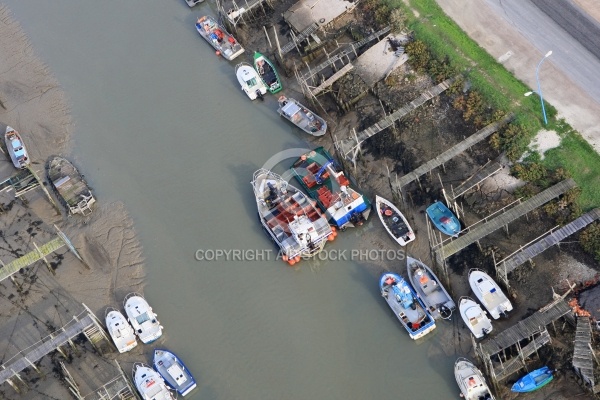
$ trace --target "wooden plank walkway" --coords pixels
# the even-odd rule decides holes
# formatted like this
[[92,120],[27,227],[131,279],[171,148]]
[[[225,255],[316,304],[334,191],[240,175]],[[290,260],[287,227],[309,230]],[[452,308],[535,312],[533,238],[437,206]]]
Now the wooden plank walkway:
[[589,317],[578,317],[577,320],[576,334],[574,346],[574,350],[572,364],[580,373],[583,379],[589,383],[592,387],[595,385],[594,380],[594,371],[592,351],[590,347],[591,343],[591,329]]
[[522,340],[531,337],[535,334],[544,330],[546,326],[556,320],[570,312],[572,308],[562,299],[555,303],[550,307],[545,307],[544,311],[539,310],[532,315],[523,320],[519,321],[518,323],[481,343],[478,349],[484,357],[490,357],[507,348],[516,344]]
[[350,63],[349,63],[335,73],[316,88],[311,91],[314,96],[316,96],[328,87],[332,85],[332,84],[354,68],[354,66]]
[[0,373],[0,385],[13,376],[26,368],[31,366],[31,364],[36,362],[44,356],[53,351],[58,347],[63,345],[72,338],[80,334],[86,329],[94,325],[94,322],[91,315],[87,314],[84,318],[75,321],[75,323],[65,328],[53,337],[49,336],[44,339],[30,351],[24,354],[13,362],[7,365],[2,365]]
[[395,121],[403,117],[429,100],[437,96],[449,88],[456,78],[450,78],[425,91],[418,97],[412,101],[381,120],[352,137],[338,141],[337,146],[344,157],[352,161],[353,159],[353,153],[362,142],[389,127],[393,125]]
[[100,388],[93,393],[84,396],[84,400],[103,400],[114,399],[120,396],[119,399],[127,398],[130,399],[135,399],[133,391],[126,377],[121,375],[115,378]]
[[496,161],[488,163],[481,168],[474,174],[470,177],[464,181],[458,186],[452,189],[452,201],[461,196],[465,193],[485,180],[498,172],[504,167]]
[[375,39],[387,33],[392,29],[388,26],[372,34],[358,42],[350,44],[347,48],[343,50],[339,53],[329,58],[315,67],[309,70],[307,74],[303,78],[304,80],[308,80],[321,71],[331,65],[345,57],[353,53],[356,53],[356,50],[360,48]]
[[422,165],[399,179],[396,184],[398,190],[428,172],[452,159],[477,143],[488,137],[514,118],[514,114],[510,113],[500,120],[490,124],[444,152],[438,156]]
[[297,44],[301,43],[304,40],[312,34],[319,29],[319,25],[315,22],[297,35],[292,35],[292,40],[282,47],[281,48],[281,55],[286,54],[295,48]]
[[447,258],[502,227],[507,225],[511,222],[575,187],[576,185],[575,181],[571,179],[567,179],[541,192],[520,204],[492,219],[482,224],[478,225],[467,233],[458,237],[442,247],[437,249],[442,258]]
[[[525,367],[521,356],[514,356],[514,357],[501,364],[494,366],[494,375],[497,381],[501,381],[507,378],[514,373]],[[546,329],[539,336],[525,346],[521,348],[522,355],[525,359],[534,353],[540,348],[551,341],[550,335]]]
[[65,246],[65,242],[59,237],[54,239],[39,247],[39,251],[36,249],[11,262],[0,269],[0,282],[7,278],[8,278],[21,269],[26,267],[40,260],[44,257]]
[[536,256],[540,254],[551,246],[555,245],[567,237],[575,233],[600,218],[600,208],[597,208],[581,216],[575,220],[553,232],[548,236],[514,254],[514,255],[507,260],[501,261],[497,267],[507,274],[511,272],[519,266]]

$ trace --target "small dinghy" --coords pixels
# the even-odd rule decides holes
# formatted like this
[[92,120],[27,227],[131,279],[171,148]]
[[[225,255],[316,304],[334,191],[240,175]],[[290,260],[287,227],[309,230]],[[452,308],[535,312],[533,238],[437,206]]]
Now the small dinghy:
[[454,370],[455,378],[458,385],[465,400],[495,400],[487,384],[481,371],[470,361],[465,358],[459,358],[455,363]]
[[78,214],[87,215],[92,212],[92,206],[96,200],[82,175],[73,164],[63,157],[54,156],[49,158],[46,164],[47,177],[53,189],[62,205],[66,208],[71,215]]
[[10,157],[13,164],[16,168],[21,169],[25,168],[30,164],[30,160],[26,149],[23,143],[22,139],[20,135],[16,130],[9,126],[7,126],[5,132],[5,143]]
[[279,105],[278,112],[281,116],[285,118],[301,129],[305,132],[313,136],[322,136],[326,133],[327,127],[326,121],[304,106],[296,100],[292,98],[288,98],[284,96],[280,96],[278,100]]
[[181,360],[173,353],[167,350],[161,349],[155,349],[154,351],[153,364],[154,368],[164,379],[169,386],[175,390],[182,396],[186,396],[190,392],[196,387],[196,382],[192,375]]
[[415,240],[415,234],[403,214],[389,201],[377,195],[376,196],[376,206],[379,217],[386,230],[395,241],[402,246],[404,246]]
[[129,351],[137,346],[136,336],[133,329],[121,312],[113,308],[108,308],[105,318],[105,322],[109,333],[119,352],[122,353]]
[[429,313],[421,301],[403,278],[396,274],[392,273],[385,273],[381,276],[379,285],[381,293],[396,316],[400,321],[407,331],[412,339],[416,340],[423,337],[430,332],[434,330],[436,326],[433,318]]
[[469,273],[469,283],[475,295],[488,311],[492,317],[492,318],[497,319],[502,315],[506,316],[506,313],[512,311],[513,307],[510,301],[502,291],[496,282],[491,277],[481,270],[473,269]]
[[491,320],[486,315],[485,311],[483,311],[479,304],[467,297],[462,297],[459,302],[459,310],[464,322],[476,338],[482,338],[492,331],[492,327]]
[[163,328],[157,319],[157,316],[144,298],[140,295],[136,293],[130,293],[125,297],[124,306],[129,321],[133,327],[136,334],[144,344],[150,343],[161,337]]
[[282,85],[281,80],[273,64],[270,60],[260,53],[255,51],[254,56],[254,66],[256,70],[259,74],[261,78],[266,85],[270,93],[274,94],[282,90],[283,86]]
[[438,230],[449,236],[457,236],[462,228],[458,219],[446,205],[439,201],[437,201],[428,207],[426,210],[427,215]]
[[235,72],[237,79],[241,86],[241,88],[251,100],[255,100],[257,98],[263,98],[267,91],[267,87],[253,67],[246,63],[241,63],[236,66]]
[[175,400],[176,398],[167,388],[163,379],[158,373],[143,363],[135,363],[133,367],[133,378],[135,385],[143,400]]
[[210,16],[203,16],[197,20],[195,26],[198,32],[216,51],[217,55],[222,55],[226,60],[230,61],[237,57],[244,52],[244,48],[236,41],[234,37],[225,30],[225,28],[218,24],[214,18]]
[[529,373],[521,378],[512,386],[511,391],[519,393],[526,393],[535,391],[546,385],[553,380],[553,371],[546,366],[545,366]]
[[432,270],[421,261],[407,256],[407,271],[411,284],[429,310],[434,319],[450,319],[452,312],[457,306]]

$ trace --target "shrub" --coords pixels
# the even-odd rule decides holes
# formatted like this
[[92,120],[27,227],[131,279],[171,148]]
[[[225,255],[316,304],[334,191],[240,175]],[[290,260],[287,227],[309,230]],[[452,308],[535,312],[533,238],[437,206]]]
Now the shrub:
[[425,72],[430,59],[429,51],[425,43],[419,40],[408,43],[405,49],[410,58],[409,57],[409,61],[412,66],[416,71],[421,72]]
[[584,250],[589,253],[593,255],[598,262],[600,262],[600,222],[594,222],[581,232],[579,236],[580,242]]

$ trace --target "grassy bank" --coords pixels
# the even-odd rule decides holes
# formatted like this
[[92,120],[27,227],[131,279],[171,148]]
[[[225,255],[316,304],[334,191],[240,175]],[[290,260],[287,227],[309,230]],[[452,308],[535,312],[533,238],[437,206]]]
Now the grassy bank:
[[[485,101],[493,108],[507,112],[512,111],[517,114],[517,122],[520,126],[522,134],[518,139],[520,150],[524,148],[540,129],[544,128],[556,131],[563,138],[560,147],[547,153],[547,157],[542,161],[547,168],[563,167],[568,172],[582,189],[582,193],[578,201],[584,211],[600,205],[600,155],[573,129],[564,121],[556,121],[556,109],[547,103],[546,108],[549,124],[544,126],[539,98],[536,96],[524,97],[524,93],[532,89],[516,78],[467,35],[454,21],[447,17],[434,0],[408,0],[409,6],[403,0],[380,0],[391,9],[400,8],[405,10],[408,26],[414,33],[416,39],[424,42],[433,58],[445,61],[452,69],[462,72],[468,71],[466,76],[472,88],[481,94]],[[418,18],[413,11],[418,12]]]

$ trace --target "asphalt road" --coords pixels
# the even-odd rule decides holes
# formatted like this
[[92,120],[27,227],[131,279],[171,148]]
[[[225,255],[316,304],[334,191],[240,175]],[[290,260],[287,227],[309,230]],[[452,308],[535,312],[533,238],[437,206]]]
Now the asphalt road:
[[[576,84],[600,104],[600,36],[600,24],[569,0],[550,1],[546,0],[486,0],[491,9],[495,11],[498,16],[503,18],[510,24],[544,55],[549,49],[553,51],[551,62],[565,73]],[[540,79],[543,89],[543,66],[540,72]]]

